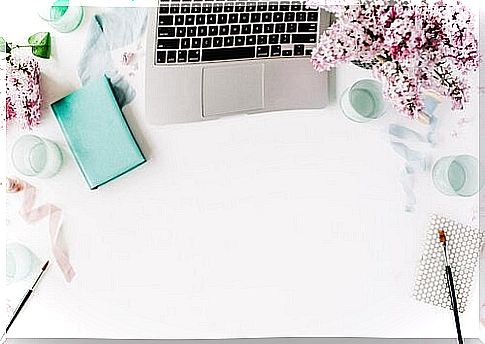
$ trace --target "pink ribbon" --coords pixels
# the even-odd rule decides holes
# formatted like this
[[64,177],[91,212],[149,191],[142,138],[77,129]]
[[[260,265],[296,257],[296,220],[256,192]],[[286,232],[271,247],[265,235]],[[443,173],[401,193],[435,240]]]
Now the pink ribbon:
[[62,210],[52,204],[46,203],[34,208],[36,197],[36,188],[26,182],[22,182],[22,187],[19,191],[24,190],[24,198],[19,214],[28,223],[33,223],[39,221],[45,217],[49,217],[49,229],[51,242],[51,246],[54,257],[67,282],[71,282],[76,273],[71,265],[67,250],[61,236]]

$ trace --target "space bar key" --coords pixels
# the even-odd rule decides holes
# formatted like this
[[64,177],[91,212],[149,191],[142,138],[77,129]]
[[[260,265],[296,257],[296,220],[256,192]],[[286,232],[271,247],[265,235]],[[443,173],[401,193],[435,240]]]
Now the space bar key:
[[229,60],[236,59],[255,58],[255,47],[237,47],[235,48],[230,48],[210,49],[202,50],[202,61],[205,62],[212,61]]

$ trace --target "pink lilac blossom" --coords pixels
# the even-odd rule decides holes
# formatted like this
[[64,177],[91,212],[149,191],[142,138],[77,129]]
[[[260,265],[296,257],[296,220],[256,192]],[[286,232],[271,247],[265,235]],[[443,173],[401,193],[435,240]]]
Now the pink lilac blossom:
[[40,70],[38,62],[33,57],[22,57],[12,56],[6,65],[6,96],[5,121],[7,125],[14,120],[19,123],[23,129],[31,129],[37,126],[40,122],[41,113],[40,112],[41,103],[40,82]]
[[469,72],[478,70],[480,61],[478,43],[475,33],[474,18],[469,9],[458,1],[450,5],[441,0],[431,3],[425,0],[413,5],[403,0],[398,0],[392,5],[382,0],[357,0],[358,5],[335,5],[326,0],[307,0],[306,4],[310,7],[320,7],[335,13],[336,20],[322,35],[319,42],[312,55],[312,63],[317,71],[327,71],[339,64],[355,60],[374,63],[374,76],[382,81],[384,95],[399,112],[414,118],[419,116],[424,107],[421,93],[425,90],[434,90],[451,101],[453,109],[462,109],[469,97],[469,87],[466,76]]

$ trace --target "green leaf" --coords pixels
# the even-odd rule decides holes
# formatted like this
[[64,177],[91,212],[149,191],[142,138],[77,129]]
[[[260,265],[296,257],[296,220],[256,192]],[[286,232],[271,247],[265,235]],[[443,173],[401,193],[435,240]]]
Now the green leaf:
[[3,37],[0,37],[0,60],[9,60],[12,48],[11,43],[7,43]]
[[47,59],[50,58],[51,48],[51,40],[49,32],[39,32],[29,37],[28,40],[29,45],[32,47],[32,54],[38,57]]
[[6,53],[6,42],[4,38],[2,37],[0,37],[0,53]]

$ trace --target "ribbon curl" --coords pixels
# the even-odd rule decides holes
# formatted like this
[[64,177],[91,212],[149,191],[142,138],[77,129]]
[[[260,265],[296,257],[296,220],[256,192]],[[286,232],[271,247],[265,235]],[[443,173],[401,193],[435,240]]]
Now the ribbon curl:
[[54,205],[49,203],[45,203],[35,208],[34,207],[36,199],[36,188],[28,183],[8,178],[7,192],[19,192],[23,191],[23,200],[19,213],[23,220],[30,224],[37,222],[49,216],[49,228],[51,247],[54,257],[67,282],[71,282],[75,275],[75,272],[70,262],[67,249],[61,237],[62,215],[62,210]]

